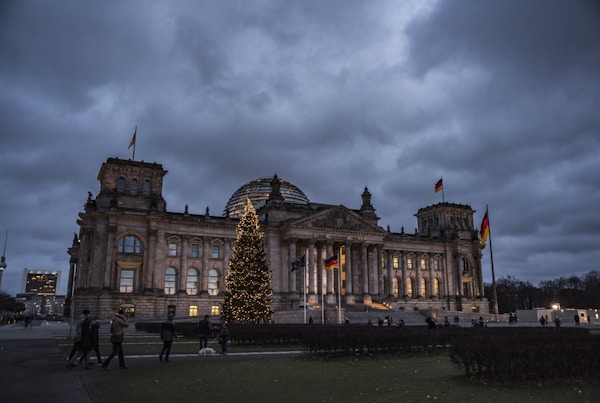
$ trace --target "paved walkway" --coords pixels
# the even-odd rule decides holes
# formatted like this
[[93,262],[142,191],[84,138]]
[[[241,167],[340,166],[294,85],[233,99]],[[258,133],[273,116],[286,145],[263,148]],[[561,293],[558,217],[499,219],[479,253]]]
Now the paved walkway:
[[65,369],[65,357],[54,338],[67,336],[69,332],[69,325],[55,323],[47,324],[38,322],[31,328],[24,329],[21,325],[6,325],[0,326],[0,395],[3,402],[58,402],[87,403],[92,402],[76,375]]

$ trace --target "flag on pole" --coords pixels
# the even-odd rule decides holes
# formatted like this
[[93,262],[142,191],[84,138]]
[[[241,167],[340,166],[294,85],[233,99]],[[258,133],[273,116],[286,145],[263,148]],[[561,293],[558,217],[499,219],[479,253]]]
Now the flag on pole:
[[325,259],[324,264],[325,262],[325,269],[327,270],[331,270],[335,268],[337,268],[338,262],[337,256],[332,256],[332,257]]
[[481,225],[480,234],[481,242],[481,246],[484,248],[490,233],[488,211],[486,207],[486,211],[483,219]]
[[443,190],[443,181],[441,177],[437,183],[436,182],[435,189],[435,193],[439,192],[439,191]]
[[293,272],[299,269],[304,268],[305,268],[306,263],[305,260],[305,255],[302,255],[302,256],[291,264],[291,271]]
[[135,146],[136,142],[137,126],[135,128],[134,134],[132,138],[128,147],[128,149],[132,147],[133,146]]

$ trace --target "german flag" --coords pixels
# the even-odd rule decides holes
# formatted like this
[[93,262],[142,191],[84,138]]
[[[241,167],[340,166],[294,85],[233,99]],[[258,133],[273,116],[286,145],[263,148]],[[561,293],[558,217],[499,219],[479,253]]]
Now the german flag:
[[486,207],[486,211],[483,219],[481,225],[480,234],[481,242],[481,246],[484,248],[490,233],[488,211]]
[[337,267],[338,263],[338,261],[337,256],[332,256],[332,257],[325,259],[324,264],[325,262],[325,269],[327,270],[331,270]]
[[439,191],[443,190],[443,181],[441,177],[437,183],[436,182],[435,189],[435,193],[439,192]]

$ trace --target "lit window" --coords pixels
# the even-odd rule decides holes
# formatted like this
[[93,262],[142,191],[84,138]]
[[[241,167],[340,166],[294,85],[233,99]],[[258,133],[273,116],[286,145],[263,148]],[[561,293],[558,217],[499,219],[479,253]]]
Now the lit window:
[[408,277],[406,285],[407,287],[407,296],[411,298],[413,297],[413,279]]
[[398,278],[394,277],[393,280],[393,294],[397,299],[399,292],[399,283]]
[[220,247],[218,246],[212,246],[212,255],[211,255],[213,259],[219,259],[220,255]]
[[170,267],[166,269],[165,274],[165,283],[164,290],[165,294],[171,295],[175,294],[176,290],[176,270],[172,267]]
[[216,270],[212,269],[209,271],[208,278],[208,294],[212,296],[214,296],[218,295],[219,291],[219,284],[218,277],[219,279],[218,273]]
[[169,243],[168,248],[168,256],[177,256],[177,244],[175,243]]
[[194,305],[191,305],[189,308],[189,316],[192,317],[197,317],[198,315],[198,306]]
[[398,269],[399,267],[399,258],[397,257],[393,257],[393,267],[394,269]]
[[196,295],[198,292],[198,272],[194,269],[189,269],[188,272],[187,276],[187,280],[186,291],[188,295]]
[[215,305],[211,307],[211,315],[214,316],[219,316],[221,314],[220,311],[220,306],[216,305]]
[[440,287],[439,278],[438,280],[437,278],[433,280],[433,284],[434,288],[433,292],[434,296],[439,298],[440,294]]
[[200,256],[200,252],[199,245],[197,244],[191,244],[190,255],[190,257],[195,258],[201,257]]
[[421,258],[420,262],[421,268],[425,270],[426,268],[427,270],[427,260],[425,258]]
[[382,256],[381,259],[381,267],[384,268],[386,267],[385,260],[386,260],[384,256]]
[[420,281],[420,295],[423,297],[427,297],[427,284],[425,278],[421,278]]
[[412,257],[408,257],[410,258],[407,258],[407,268],[409,269],[413,269],[413,261]]
[[122,293],[132,293],[133,291],[134,279],[134,270],[126,270],[122,269],[120,273],[119,291]]
[[119,239],[118,246],[118,253],[135,254],[141,254],[141,243],[136,237],[132,236],[126,236]]

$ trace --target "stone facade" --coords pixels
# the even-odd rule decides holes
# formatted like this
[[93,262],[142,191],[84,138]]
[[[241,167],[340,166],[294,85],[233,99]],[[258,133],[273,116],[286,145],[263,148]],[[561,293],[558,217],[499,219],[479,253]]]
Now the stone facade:
[[[351,209],[344,206],[287,200],[276,175],[270,182],[272,190],[267,199],[256,203],[272,273],[273,307],[275,311],[302,310],[305,288],[307,303],[335,309],[339,297],[344,308],[351,309],[374,303],[384,303],[395,309],[407,310],[430,309],[488,313],[488,302],[483,293],[480,240],[473,224],[473,210],[467,205],[441,203],[420,209],[417,213],[418,229],[412,234],[391,232],[379,227],[369,191],[365,188],[360,209]],[[163,177],[167,173],[160,164],[110,158],[102,166],[99,173],[100,191],[95,198],[90,194],[78,221],[80,231],[69,250],[70,268],[66,312],[89,309],[103,317],[121,309],[138,318],[164,318],[169,311],[180,318],[208,314],[218,316],[224,289],[224,281],[235,240],[238,219],[227,212],[221,216],[189,214],[186,208],[183,213],[168,212],[162,193]],[[325,270],[324,259],[336,255],[342,270],[340,279],[338,270]],[[306,268],[290,271],[291,264],[302,256],[306,256]]]

